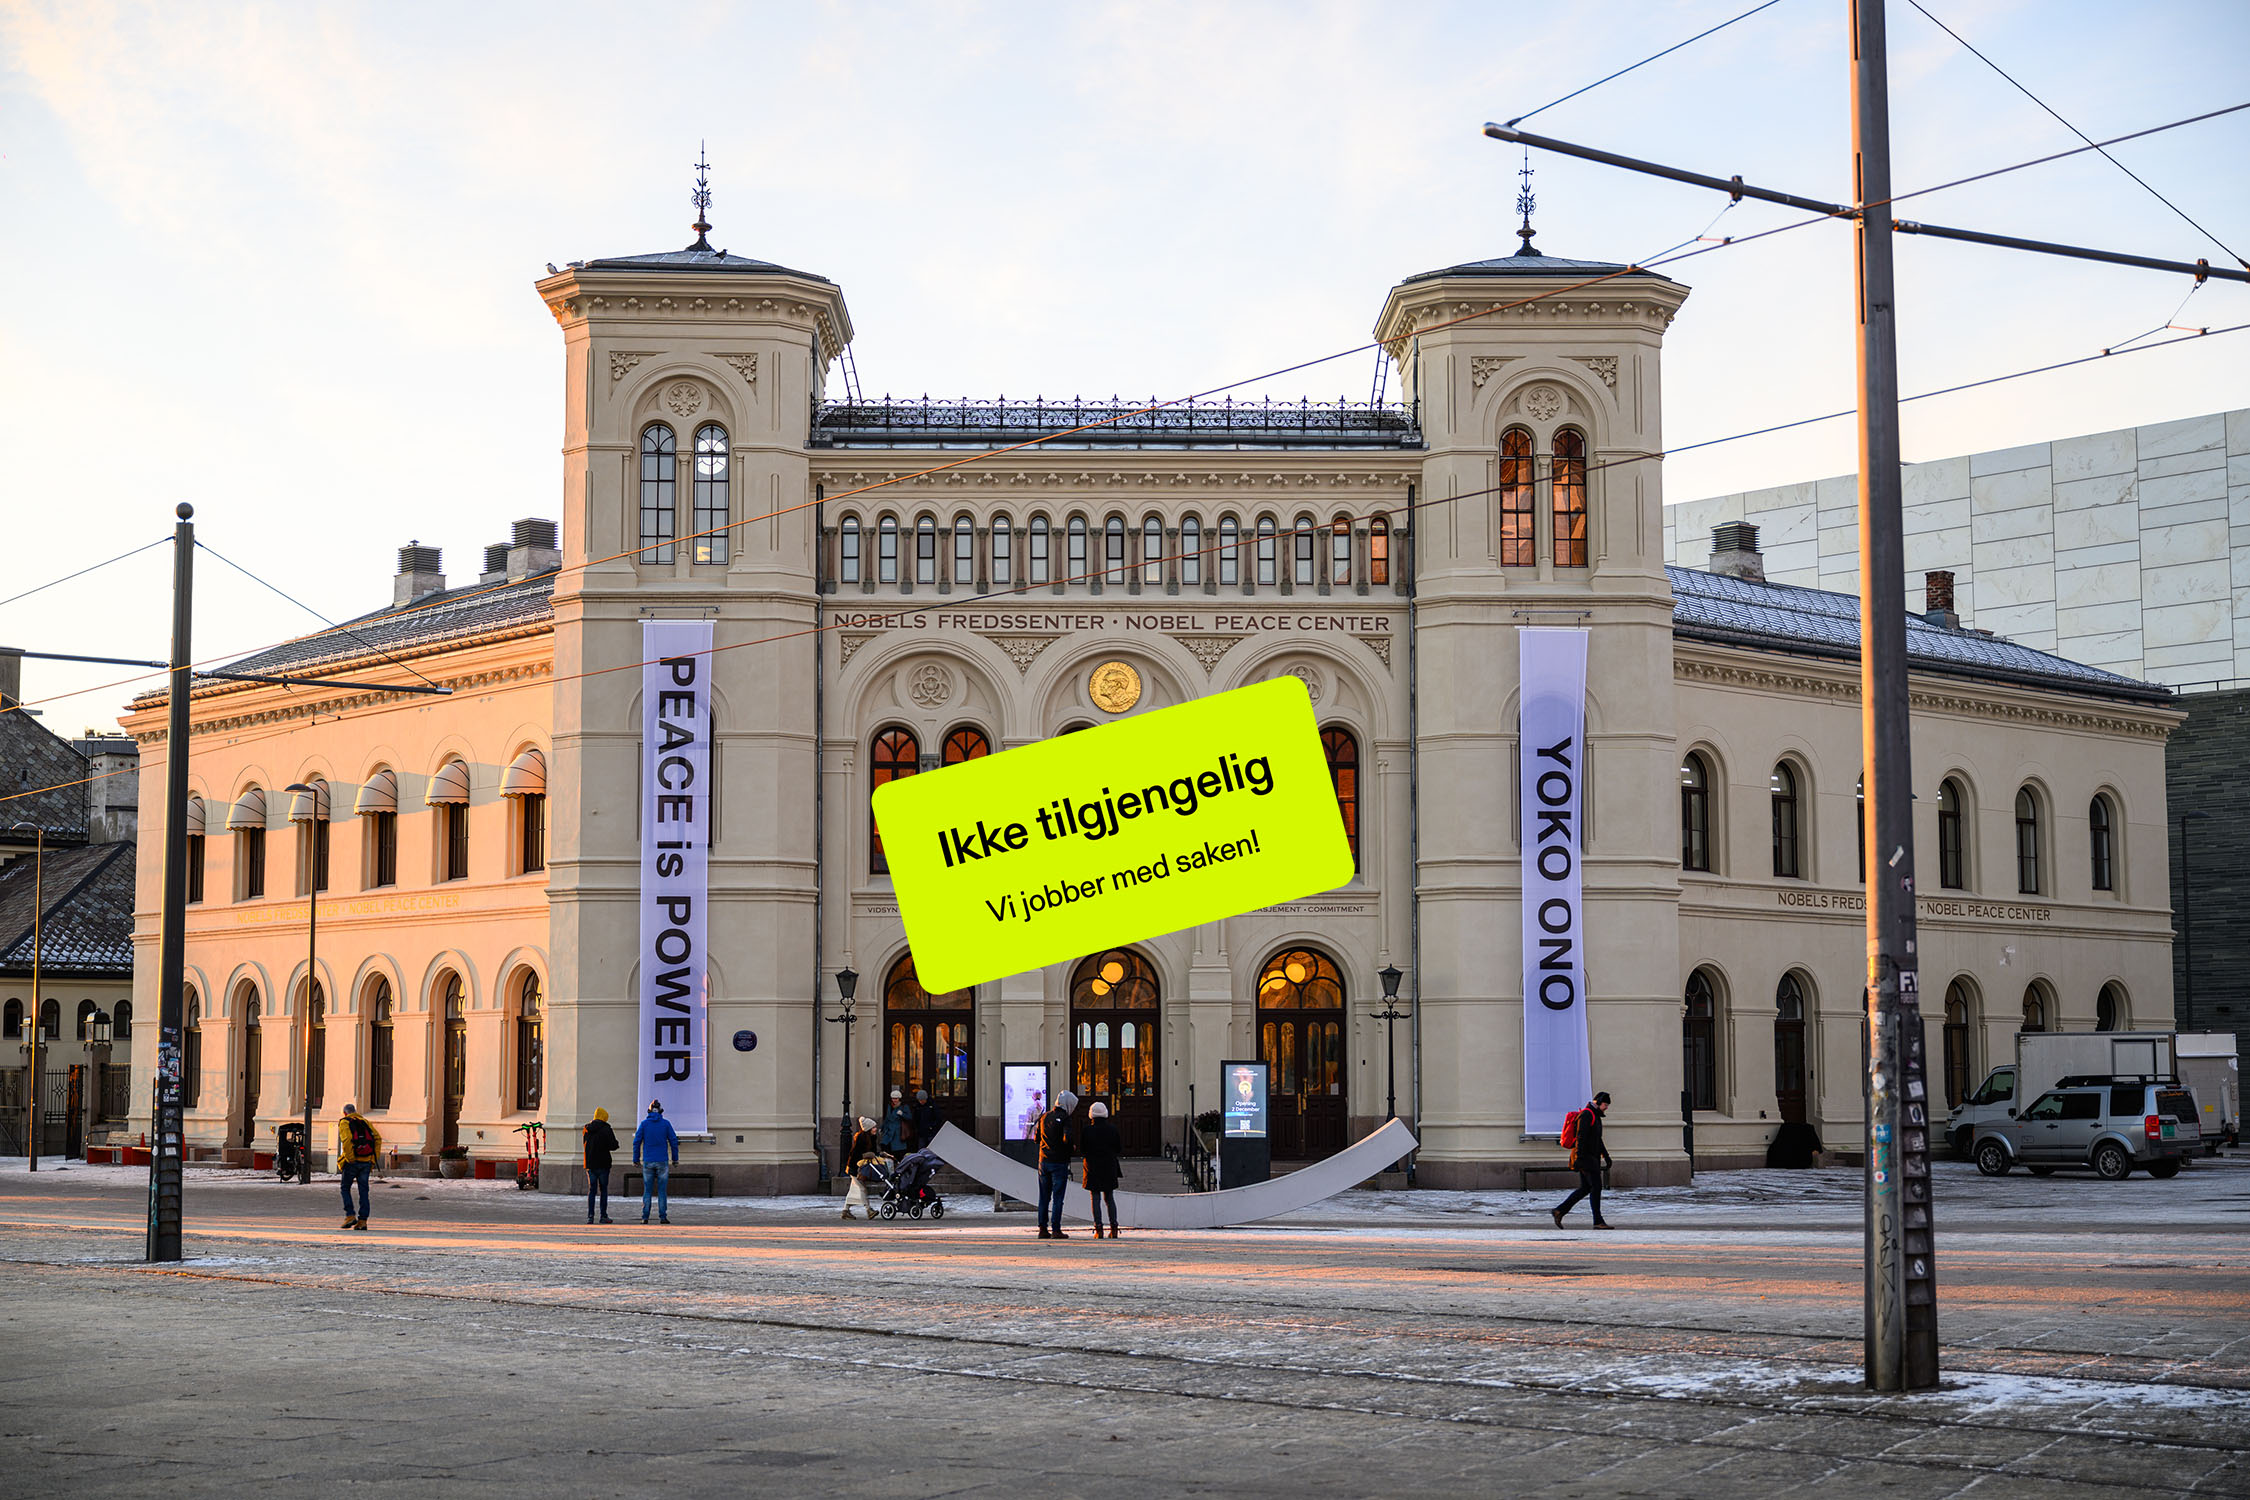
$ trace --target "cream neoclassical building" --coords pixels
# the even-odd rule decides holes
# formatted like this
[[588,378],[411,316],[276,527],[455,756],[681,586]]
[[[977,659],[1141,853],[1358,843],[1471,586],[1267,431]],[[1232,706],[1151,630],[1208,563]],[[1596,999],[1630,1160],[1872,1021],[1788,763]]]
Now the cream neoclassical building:
[[[1223,405],[1165,409],[839,400],[827,379],[854,330],[836,284],[698,244],[687,251],[575,263],[536,285],[563,333],[561,533],[524,522],[478,584],[447,588],[428,549],[405,549],[393,607],[253,661],[423,675],[456,688],[443,700],[212,685],[195,697],[200,896],[190,915],[192,1135],[200,1145],[269,1143],[315,1059],[320,1113],[356,1099],[399,1149],[513,1156],[515,1125],[632,1111],[636,1088],[641,621],[713,621],[709,1129],[686,1153],[724,1192],[810,1188],[848,1092],[856,1114],[893,1086],[927,1087],[952,1119],[994,1136],[1002,1062],[1046,1062],[1111,1102],[1135,1151],[1156,1152],[1214,1099],[1222,1058],[1270,1061],[1277,1155],[1325,1154],[1381,1121],[1390,1084],[1379,972],[1404,970],[1395,1086],[1429,1185],[1509,1184],[1560,1153],[1523,1132],[1515,794],[1517,627],[1573,623],[1590,629],[1585,896],[1592,1058],[1623,1183],[1681,1180],[1685,1105],[1700,1164],[1755,1162],[1784,1118],[1855,1148],[1860,1114],[1856,627],[1851,597],[1665,567],[1659,427],[1662,340],[1688,289],[1656,275],[1526,253],[1406,278],[1376,316],[1407,398],[1400,407]],[[1343,889],[945,996],[919,988],[868,809],[875,785],[1107,720],[1089,680],[1113,661],[1138,674],[1137,713],[1290,672],[1311,690],[1359,865]],[[2163,747],[2176,716],[2162,691],[1967,630],[1914,623],[1915,765],[1930,1052],[1959,1086],[2028,1023],[2076,1029],[2170,1015]],[[154,807],[167,753],[158,703],[130,715]],[[326,858],[310,1048],[304,889]],[[141,860],[141,990],[154,987],[155,854]],[[836,975],[859,976],[847,1079]]]

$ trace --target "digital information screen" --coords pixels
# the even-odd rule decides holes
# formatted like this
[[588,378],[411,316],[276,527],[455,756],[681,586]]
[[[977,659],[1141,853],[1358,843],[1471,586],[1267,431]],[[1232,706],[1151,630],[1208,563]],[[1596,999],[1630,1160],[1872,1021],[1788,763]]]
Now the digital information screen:
[[1029,1064],[1003,1064],[1001,1069],[1003,1093],[1002,1132],[1004,1141],[1032,1140],[1039,1119],[1048,1107],[1050,1095],[1050,1065],[1043,1063]]
[[1225,1137],[1262,1138],[1267,1135],[1267,1103],[1268,1069],[1266,1063],[1230,1063],[1223,1064],[1223,1133]]

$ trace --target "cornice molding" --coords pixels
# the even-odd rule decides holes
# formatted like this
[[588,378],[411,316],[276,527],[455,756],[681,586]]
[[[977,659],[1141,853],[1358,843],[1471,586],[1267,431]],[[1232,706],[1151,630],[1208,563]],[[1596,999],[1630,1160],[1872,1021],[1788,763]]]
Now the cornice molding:
[[[335,715],[352,710],[399,703],[400,695],[378,691],[337,695],[315,701],[297,699],[223,718],[191,717],[191,734],[225,733],[246,728]],[[504,685],[552,675],[555,664],[551,656],[526,659],[436,679],[436,684],[459,692]],[[139,744],[164,743],[169,732],[159,717],[158,726],[131,733]],[[542,625],[538,630],[515,630],[504,636],[485,637],[473,642],[478,645],[551,633],[551,626]],[[277,691],[271,685],[251,684],[237,690],[243,695]],[[208,699],[192,702],[191,710],[208,706]],[[156,714],[161,708],[161,700],[145,712]],[[408,660],[406,652],[391,660]]]
[[[812,475],[826,484],[854,489],[877,485],[906,494],[925,495],[973,490],[994,491],[1023,488],[1115,491],[1131,488],[1202,494],[1217,490],[1389,490],[1398,493],[1403,504],[1403,486],[1419,476],[1422,454],[1403,454],[1388,472],[1372,469],[1302,468],[1204,472],[1076,468],[957,468],[934,473],[891,473],[867,468],[865,454],[853,455],[860,468],[825,467],[814,454]],[[1083,456],[1072,454],[1067,460],[1083,466]],[[830,495],[830,503],[845,497]]]
[[[2162,740],[2169,736],[2174,715],[2143,717],[2059,694],[2049,699],[2033,699],[2025,689],[1996,684],[1980,689],[1934,686],[1926,680],[1910,688],[1911,709],[2055,728]],[[1858,678],[1676,654],[1673,667],[1676,679],[1855,704],[1861,699]],[[2023,694],[2019,697],[1998,697],[1996,693]]]

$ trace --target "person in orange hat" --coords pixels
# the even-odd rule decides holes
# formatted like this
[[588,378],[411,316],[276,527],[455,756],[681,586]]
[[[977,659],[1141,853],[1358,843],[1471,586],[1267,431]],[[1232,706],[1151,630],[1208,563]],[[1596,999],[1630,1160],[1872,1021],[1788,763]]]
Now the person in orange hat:
[[584,1156],[588,1187],[587,1206],[587,1223],[596,1223],[597,1197],[599,1205],[599,1224],[613,1223],[608,1212],[608,1198],[613,1156],[620,1143],[610,1123],[607,1108],[597,1108],[591,1121],[583,1128]]

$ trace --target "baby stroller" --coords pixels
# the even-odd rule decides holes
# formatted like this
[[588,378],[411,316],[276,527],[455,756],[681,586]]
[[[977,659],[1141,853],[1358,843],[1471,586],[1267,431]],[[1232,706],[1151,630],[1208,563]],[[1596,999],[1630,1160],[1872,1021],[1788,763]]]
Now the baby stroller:
[[299,1177],[306,1140],[305,1127],[299,1122],[287,1122],[278,1126],[276,1132],[276,1149],[273,1159],[273,1166],[279,1180],[283,1182],[295,1182]]
[[874,1169],[884,1188],[879,1208],[884,1219],[892,1219],[903,1213],[912,1218],[942,1219],[945,1211],[944,1201],[929,1185],[942,1161],[933,1153],[924,1149],[909,1156],[889,1171],[879,1162]]

